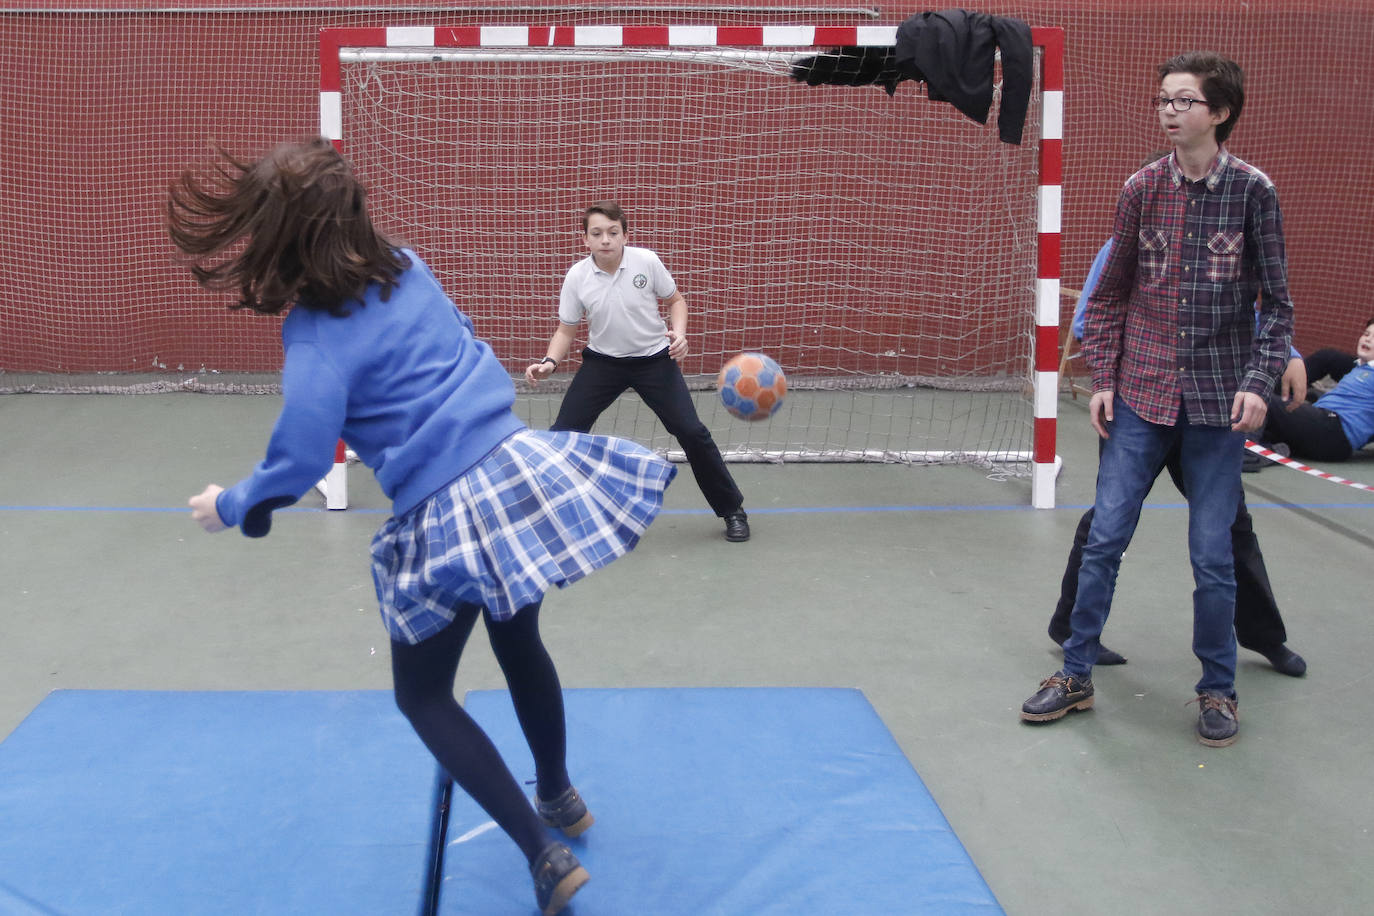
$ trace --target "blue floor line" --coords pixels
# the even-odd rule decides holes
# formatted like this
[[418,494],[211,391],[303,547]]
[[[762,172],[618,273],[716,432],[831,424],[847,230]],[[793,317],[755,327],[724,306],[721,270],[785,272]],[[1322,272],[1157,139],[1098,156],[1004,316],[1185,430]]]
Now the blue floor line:
[[[1044,511],[1025,504],[989,505],[954,505],[823,506],[748,508],[750,516],[796,514],[936,512],[969,512]],[[34,505],[0,505],[0,512],[94,512],[117,513],[190,513],[186,506],[151,507]],[[1247,500],[1248,508],[1321,509],[1374,509],[1374,500],[1361,502],[1260,502]],[[357,507],[344,510],[330,510],[322,507],[290,507],[276,510],[277,513],[326,513],[332,511],[345,511],[356,514],[391,515],[390,509]],[[714,514],[710,509],[665,509],[660,513],[665,516],[709,516]],[[1187,502],[1147,503],[1144,510],[1174,510],[1187,508]],[[1058,504],[1050,511],[1066,511],[1083,512],[1093,504]]]

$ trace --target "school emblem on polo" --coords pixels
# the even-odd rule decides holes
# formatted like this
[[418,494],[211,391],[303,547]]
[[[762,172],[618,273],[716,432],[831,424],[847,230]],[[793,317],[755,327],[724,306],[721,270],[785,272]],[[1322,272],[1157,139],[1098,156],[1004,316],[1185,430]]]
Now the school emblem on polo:
[[632,282],[635,288],[639,289],[643,289],[647,286],[648,280],[647,275],[640,273],[635,276]]

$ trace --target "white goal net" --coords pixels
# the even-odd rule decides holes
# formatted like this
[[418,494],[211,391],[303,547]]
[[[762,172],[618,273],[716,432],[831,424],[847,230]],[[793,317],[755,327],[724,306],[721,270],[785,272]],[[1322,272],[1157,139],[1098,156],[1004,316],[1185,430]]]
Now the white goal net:
[[[1053,468],[1053,392],[1035,396],[1037,322],[1058,323],[1057,250],[1048,287],[1041,249],[1046,221],[1040,162],[1044,95],[1037,75],[1021,146],[999,141],[995,108],[987,126],[976,124],[907,81],[892,96],[878,86],[809,86],[791,77],[798,62],[833,49],[809,27],[727,46],[708,28],[631,43],[620,29],[531,29],[353,29],[322,37],[321,123],[367,181],[378,222],[422,254],[513,375],[541,356],[556,325],[557,292],[567,267],[587,253],[579,237],[582,209],[594,200],[617,199],[629,215],[629,242],[657,250],[688,300],[691,354],[682,364],[702,416],[728,459],[741,460],[857,460],[973,463],[1024,476]],[[741,350],[767,353],[788,373],[789,401],[771,420],[747,424],[726,414],[713,390],[717,369]],[[594,431],[627,435],[671,455],[677,448],[648,410],[629,394],[604,415]],[[551,424],[576,358],[533,392],[521,382],[520,409],[533,427]],[[896,29],[850,29],[860,45],[890,45]],[[1052,477],[1034,502],[1052,506]],[[1044,441],[1044,403],[1048,401],[1049,443]]]

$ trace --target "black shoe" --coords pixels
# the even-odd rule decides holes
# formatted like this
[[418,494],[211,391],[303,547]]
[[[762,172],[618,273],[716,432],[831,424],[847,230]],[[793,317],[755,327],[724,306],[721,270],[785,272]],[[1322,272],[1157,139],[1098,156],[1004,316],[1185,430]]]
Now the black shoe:
[[1023,721],[1041,722],[1059,719],[1072,710],[1088,710],[1094,705],[1092,681],[1057,673],[1041,682],[1039,691],[1023,703],[1021,717]]
[[1211,747],[1224,747],[1234,743],[1238,737],[1238,703],[1236,699],[1217,693],[1205,692],[1199,694],[1195,700],[1200,706],[1197,728],[1198,739],[1203,745]]
[[1261,652],[1277,672],[1292,677],[1304,677],[1307,667],[1305,660],[1286,646],[1281,644],[1277,648],[1270,651]]
[[578,889],[587,883],[589,875],[566,845],[553,842],[542,851],[530,868],[534,882],[537,902],[543,916],[553,916],[564,908]]
[[[1243,473],[1257,473],[1273,462],[1273,459],[1259,455],[1247,449],[1244,453],[1242,467]],[[1291,454],[1290,447],[1285,443],[1277,442],[1263,445],[1282,458],[1289,458]]]
[[[1127,664],[1128,660],[1126,657],[1115,651],[1108,648],[1099,642],[1099,653],[1095,665],[1100,666],[1105,666],[1122,665]],[[1060,644],[1062,648],[1062,641],[1055,640]]]
[[1099,644],[1099,652],[1097,660],[1095,664],[1099,666],[1118,665],[1123,665],[1127,663],[1127,658],[1103,645]]
[[725,539],[732,542],[744,542],[750,539],[751,534],[746,512],[742,509],[725,516]]
[[575,788],[571,786],[553,800],[546,802],[536,795],[535,804],[537,814],[547,826],[559,830],[567,837],[574,838],[586,831],[594,822],[594,818],[589,812],[585,803]]

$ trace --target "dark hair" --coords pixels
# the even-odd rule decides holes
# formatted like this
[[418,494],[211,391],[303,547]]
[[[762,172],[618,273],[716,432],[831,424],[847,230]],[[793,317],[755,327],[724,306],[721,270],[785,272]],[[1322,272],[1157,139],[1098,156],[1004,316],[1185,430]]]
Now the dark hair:
[[237,289],[239,297],[232,309],[249,309],[264,314],[280,314],[294,304],[346,316],[349,301],[359,302],[370,283],[381,283],[383,301],[408,262],[395,245],[373,227],[365,205],[366,192],[341,154],[323,136],[280,145],[256,161],[245,162],[217,147],[219,158],[208,175],[198,177],[188,169],[170,186],[166,210],[168,231],[175,245],[192,259],[191,270],[200,286],[214,290]]
[[1205,51],[1195,51],[1181,54],[1168,60],[1159,66],[1158,73],[1160,80],[1173,73],[1187,73],[1199,78],[1202,92],[1206,96],[1208,108],[1214,112],[1225,108],[1230,112],[1228,118],[1216,127],[1217,143],[1224,143],[1230,135],[1243,109],[1245,96],[1243,70],[1235,62],[1215,52]]
[[623,209],[617,202],[608,200],[594,203],[587,207],[581,219],[581,224],[584,235],[588,228],[589,219],[592,214],[600,214],[608,219],[620,223],[623,232],[628,232],[628,223]]

